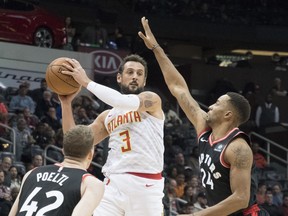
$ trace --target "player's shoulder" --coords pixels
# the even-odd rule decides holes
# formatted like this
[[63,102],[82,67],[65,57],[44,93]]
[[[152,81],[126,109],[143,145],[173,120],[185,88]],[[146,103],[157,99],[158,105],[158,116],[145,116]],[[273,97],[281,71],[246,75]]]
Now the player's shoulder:
[[162,101],[160,96],[156,93],[152,91],[146,91],[142,92],[139,94],[138,95],[139,98],[146,101],[153,101],[153,103],[156,103],[160,105]]
[[249,144],[245,138],[240,136],[238,137],[237,137],[230,142],[227,148],[228,149],[235,153],[236,154],[241,152],[252,153],[252,150]]
[[100,185],[100,186],[104,184],[103,182],[93,175],[88,173],[87,173],[83,175],[82,178],[82,182],[88,187],[92,187],[96,185]]
[[156,92],[147,90],[142,92],[138,95],[143,95],[152,96],[156,96],[160,97]]

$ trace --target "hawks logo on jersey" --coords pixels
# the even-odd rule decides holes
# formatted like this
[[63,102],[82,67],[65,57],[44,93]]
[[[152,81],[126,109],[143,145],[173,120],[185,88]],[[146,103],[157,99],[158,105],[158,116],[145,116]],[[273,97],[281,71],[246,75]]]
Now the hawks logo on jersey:
[[109,133],[110,133],[119,126],[123,124],[131,123],[136,122],[141,122],[142,120],[140,114],[136,111],[131,111],[122,115],[118,115],[108,122],[108,129]]

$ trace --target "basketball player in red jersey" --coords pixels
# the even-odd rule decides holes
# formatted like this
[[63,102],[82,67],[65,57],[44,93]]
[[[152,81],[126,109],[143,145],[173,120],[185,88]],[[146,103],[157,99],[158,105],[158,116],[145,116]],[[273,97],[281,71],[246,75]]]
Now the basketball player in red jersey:
[[92,215],[93,211],[103,197],[104,189],[104,184],[86,171],[92,161],[94,152],[94,146],[93,144],[94,136],[91,128],[79,124],[78,126],[68,131],[64,134],[63,147],[64,161],[53,165],[41,166],[30,171],[24,176],[20,192],[10,211],[9,216],[24,216],[28,215],[33,216],[37,215],[54,216],[58,215],[65,216],[75,216]]
[[[77,60],[73,59],[68,59],[69,65],[63,64],[69,70],[61,72],[67,74],[72,75],[77,82],[86,88],[105,103],[113,107],[112,109],[102,112],[90,126],[93,130],[95,134],[94,144],[97,144],[109,135],[109,145],[108,158],[102,169],[105,179],[106,184],[104,196],[101,202],[94,212],[94,216],[161,216],[163,213],[163,207],[162,203],[164,184],[164,179],[161,174],[163,170],[164,158],[164,146],[163,142],[164,130],[164,114],[161,99],[156,93],[149,91],[144,91],[148,71],[146,61],[141,57],[137,55],[130,55],[124,58],[117,75],[117,81],[121,89],[121,93],[115,90],[94,82],[87,77],[86,73]],[[64,131],[75,126],[72,112],[71,103],[76,94],[60,97],[63,113],[62,119]]]
[[174,66],[156,40],[150,29],[147,18],[143,17],[141,20],[145,33],[139,32],[138,34],[143,40],[148,49],[152,50],[159,64],[168,88],[175,97],[188,118],[194,126],[198,135],[199,149],[199,161],[202,178],[201,180],[206,191],[208,203],[210,207],[193,214],[195,216],[200,216],[245,215],[268,215],[268,213],[261,209],[256,203],[255,196],[257,183],[253,178],[253,156],[248,136],[237,128],[242,124],[247,121],[250,115],[250,106],[247,100],[239,94],[230,92],[218,98],[217,102],[209,107],[208,112],[203,111],[191,95],[188,87],[184,79]]

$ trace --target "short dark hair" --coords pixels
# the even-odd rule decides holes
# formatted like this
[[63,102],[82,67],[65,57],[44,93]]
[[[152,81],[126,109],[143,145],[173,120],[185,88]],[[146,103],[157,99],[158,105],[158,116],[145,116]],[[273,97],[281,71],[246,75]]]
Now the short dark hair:
[[129,61],[137,62],[141,63],[144,67],[145,77],[147,77],[148,73],[148,68],[147,63],[144,58],[143,58],[140,56],[136,54],[133,54],[126,56],[123,60],[119,67],[119,72],[121,75],[124,69],[124,65]]
[[92,130],[90,127],[83,125],[76,125],[75,127],[69,130],[64,134],[63,143],[63,148],[64,156],[67,157],[71,157],[78,158],[82,159],[86,157],[92,148],[93,146],[94,138]]
[[206,194],[203,192],[199,192],[197,195],[197,199],[198,197],[205,198],[206,198]]
[[248,101],[243,95],[233,92],[229,92],[226,94],[230,97],[229,101],[236,111],[237,112],[237,116],[239,121],[239,125],[245,123],[250,117],[251,109],[250,105]]

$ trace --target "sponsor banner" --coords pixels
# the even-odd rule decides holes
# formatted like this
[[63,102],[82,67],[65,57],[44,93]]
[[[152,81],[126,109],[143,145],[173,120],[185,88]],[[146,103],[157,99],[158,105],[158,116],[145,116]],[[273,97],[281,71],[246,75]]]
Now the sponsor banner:
[[[78,56],[70,57],[78,59],[87,73],[91,73],[111,76],[116,74],[121,63],[123,58],[129,54],[129,50],[114,50],[94,48],[88,49],[86,46],[85,49],[80,51],[85,52],[86,56],[82,54],[84,57],[81,56],[81,52],[77,52]],[[37,68],[33,66],[33,62],[30,63],[29,67],[25,64],[24,63],[23,69],[15,68],[6,68],[8,66],[0,67],[0,87],[4,88],[7,87],[19,87],[20,83],[27,81],[30,83],[30,89],[40,88],[40,82],[45,76],[45,71],[28,71],[30,67]],[[85,63],[81,63],[81,59],[85,58]],[[48,59],[53,57],[50,56]],[[49,62],[46,63],[48,66]],[[89,57],[87,58],[87,53]],[[71,55],[66,55],[69,57]]]
[[122,59],[129,54],[129,52],[125,50],[102,50],[97,49],[99,50],[95,50],[90,53],[92,61],[92,68],[93,72],[97,74],[108,75],[112,75],[117,73],[119,67],[122,62]]
[[9,87],[19,87],[20,83],[27,81],[30,83],[30,89],[40,88],[40,82],[44,77],[45,79],[45,72],[34,72],[23,70],[12,69],[2,68],[0,66],[0,85],[2,88]]

